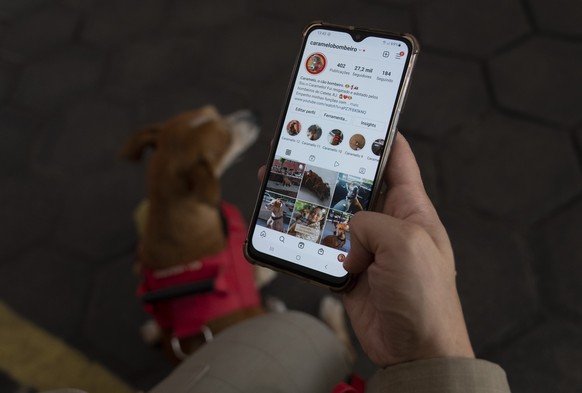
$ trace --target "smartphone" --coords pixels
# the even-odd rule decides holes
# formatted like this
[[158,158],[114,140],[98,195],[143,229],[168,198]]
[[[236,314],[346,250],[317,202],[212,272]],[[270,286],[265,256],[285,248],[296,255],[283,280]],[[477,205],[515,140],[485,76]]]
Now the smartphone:
[[260,189],[245,245],[245,255],[251,262],[294,275],[313,283],[340,290],[349,285],[351,277],[343,268],[343,262],[350,249],[349,219],[360,210],[373,210],[381,187],[382,175],[410,83],[412,71],[420,48],[412,35],[314,22],[305,29],[302,45],[292,76],[283,110],[268,161],[266,173]]

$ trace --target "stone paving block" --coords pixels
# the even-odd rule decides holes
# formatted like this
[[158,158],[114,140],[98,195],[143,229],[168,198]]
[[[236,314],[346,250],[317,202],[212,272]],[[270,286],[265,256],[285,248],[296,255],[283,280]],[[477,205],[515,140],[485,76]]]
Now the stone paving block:
[[41,5],[49,2],[49,0],[3,0],[0,4],[0,16],[3,16],[7,18],[14,18],[19,16],[25,13],[33,10],[37,7]]
[[[313,21],[320,20],[329,23],[378,29],[396,32],[411,32],[412,27],[409,12],[401,7],[392,7],[387,4],[372,4],[361,2],[355,2],[338,5],[336,1],[331,0],[312,2],[304,0],[294,2],[294,7],[289,7],[288,3],[264,1],[259,2],[260,9],[267,15],[276,17],[285,20],[292,19],[297,29],[301,29]],[[296,31],[300,34],[301,30]]]
[[253,4],[247,0],[217,0],[210,2],[195,2],[188,0],[172,0],[169,5],[169,15],[167,23],[168,28],[172,30],[191,31],[200,31],[206,29],[212,29],[216,31],[222,27],[229,27],[238,22],[243,18],[251,17],[253,9]]
[[539,308],[535,279],[531,266],[524,237],[494,222],[480,218],[466,211],[460,210],[446,210],[441,213],[441,218],[448,231],[455,255],[457,274],[457,285],[472,343],[476,352],[480,353],[512,333],[533,318]]
[[204,67],[201,77],[218,80],[222,79],[240,83],[250,88],[264,84],[281,75],[290,75],[297,54],[300,48],[302,34],[301,30],[289,23],[260,17],[255,17],[223,31],[220,35],[209,35],[212,39],[211,44],[204,53],[198,55],[199,59],[212,59],[212,61],[203,62]]
[[543,0],[530,0],[529,5],[534,19],[536,23],[542,31],[549,32],[574,35],[578,37],[582,37],[582,26],[580,22],[582,19],[582,4],[576,0],[555,0],[550,2]]
[[16,107],[7,106],[0,109],[0,120],[2,136],[3,141],[0,145],[0,174],[11,177],[18,176],[29,169],[31,155],[33,147],[33,143],[38,133],[40,126],[39,120],[30,115],[27,111]]
[[104,0],[60,0],[61,3],[73,9],[83,11],[88,11],[92,9],[97,7]]
[[25,249],[36,249],[42,244],[51,232],[56,218],[62,207],[62,185],[58,180],[37,176],[19,174],[18,176],[10,177],[4,176],[0,177],[0,206],[4,206],[0,211],[0,254],[0,264],[5,265],[13,264],[13,257]]
[[567,202],[582,191],[582,174],[569,135],[558,130],[500,115],[491,115],[475,125],[467,128],[447,139],[441,153],[444,181],[444,197],[446,205],[455,206],[473,207],[495,217],[524,224],[530,224],[550,213],[553,209]]
[[64,201],[67,208],[61,215],[60,219],[55,228],[55,239],[57,243],[86,256],[98,263],[134,249],[136,242],[136,236],[134,224],[132,218],[133,210],[144,196],[144,186],[142,177],[138,167],[130,164],[121,163],[116,167],[99,173],[95,173],[75,180],[75,187],[69,190]]
[[500,364],[506,371],[512,393],[582,392],[582,373],[580,373],[580,364],[582,364],[582,338],[580,334],[580,326],[557,320],[548,320],[546,323],[505,348],[500,354],[493,356],[491,360]]
[[145,92],[163,90],[174,88],[182,89],[186,86],[191,86],[200,80],[200,71],[203,66],[205,50],[208,44],[202,37],[162,36],[139,41],[117,50],[113,55],[105,87],[106,91],[132,101],[139,99]]
[[521,45],[495,57],[490,62],[490,72],[495,96],[500,105],[507,109],[566,126],[571,126],[582,120],[582,113],[579,108],[582,101],[582,91],[579,87],[582,83],[582,75],[579,71],[582,67],[582,44],[539,37],[527,41]]
[[43,7],[27,17],[15,21],[3,32],[0,44],[0,50],[6,53],[11,58],[21,61],[26,61],[34,57],[45,54],[66,43],[72,40],[73,33],[79,20],[79,15],[68,8],[54,6],[52,7]]
[[422,49],[412,80],[408,98],[400,120],[400,128],[410,133],[433,138],[440,138],[448,132],[464,124],[473,122],[485,113],[490,107],[489,99],[483,73],[477,63],[458,59],[454,59],[427,53],[422,54]]
[[[283,2],[271,2],[267,0],[261,0],[257,2],[257,6],[261,13],[270,18],[277,18],[287,20],[292,20],[296,28],[304,26],[312,21],[321,20],[331,23],[333,21],[327,20],[327,13],[334,8],[339,7],[345,7],[345,4],[340,5],[332,0],[326,0],[310,3],[306,0],[297,0],[291,8]],[[297,50],[299,49],[297,44]]]
[[[282,112],[291,76],[291,68],[285,72],[282,71],[279,75],[267,84],[253,86],[253,88],[248,90],[250,107],[258,111],[263,130],[259,138],[261,139],[256,143],[264,143],[269,144],[278,125]],[[263,162],[266,161],[266,156],[261,158]]]
[[46,126],[41,137],[37,140],[34,159],[37,166],[41,166],[47,170],[58,171],[59,173],[82,174],[120,163],[119,152],[134,127],[127,109],[109,102],[99,97],[85,97],[72,102],[58,117],[51,120]]
[[16,77],[16,73],[13,66],[4,61],[0,60],[0,103],[2,103],[9,95],[11,93],[14,82],[13,82]]
[[82,33],[82,39],[91,43],[103,46],[119,45],[125,43],[129,39],[136,37],[145,32],[150,31],[160,25],[164,16],[164,1],[160,0],[126,0],[122,1],[100,1],[98,7],[90,7]]
[[103,59],[99,53],[84,47],[72,46],[30,65],[25,68],[16,89],[15,100],[20,103],[30,106],[43,113],[52,111],[67,98],[84,91],[91,90],[96,88],[103,69]]
[[143,95],[137,100],[136,104],[138,108],[138,123],[140,127],[164,121],[180,113],[202,107],[208,105],[215,105],[221,114],[226,115],[238,110],[255,110],[255,101],[249,100],[244,92],[240,92],[235,89],[229,84],[213,83],[211,85],[197,86],[179,89],[167,89],[163,91],[150,92]]
[[376,5],[366,4],[359,2],[353,2],[340,7],[336,7],[332,6],[325,12],[322,15],[324,21],[331,23],[368,28],[372,28],[399,33],[412,33],[411,13],[407,10],[401,8],[382,5]]
[[412,6],[419,5],[433,1],[434,0],[367,0],[367,2],[375,4],[383,5],[396,6]]
[[561,309],[576,313],[582,317],[582,303],[573,299],[582,299],[582,288],[580,281],[582,274],[582,250],[580,243],[582,236],[582,196],[575,204],[552,217],[533,233],[532,242],[535,246],[537,260],[537,267],[541,278],[540,282],[543,294],[549,298],[550,303]]
[[482,0],[474,1],[452,0],[440,0],[431,2],[419,8],[418,15],[419,31],[419,38],[423,44],[433,49],[443,49],[448,51],[480,57],[484,57],[501,47],[529,33],[530,29],[521,0]]
[[[144,342],[140,333],[141,326],[149,317],[145,312],[136,294],[137,287],[140,279],[137,274],[134,267],[135,261],[133,255],[128,256],[111,262],[99,268],[93,278],[94,282],[91,299],[85,312],[84,326],[83,330],[84,340],[94,348],[100,361],[115,366],[110,369],[125,380],[135,380],[138,388],[149,389],[151,385],[166,376],[171,370],[171,364],[165,357],[160,348],[156,348]],[[148,374],[155,374],[155,381],[151,381],[144,377]]]
[[90,266],[83,260],[73,255],[57,252],[41,246],[31,247],[30,251],[0,266],[0,297],[12,308],[21,315],[61,338],[68,339],[75,335],[80,327],[89,296],[92,272]]

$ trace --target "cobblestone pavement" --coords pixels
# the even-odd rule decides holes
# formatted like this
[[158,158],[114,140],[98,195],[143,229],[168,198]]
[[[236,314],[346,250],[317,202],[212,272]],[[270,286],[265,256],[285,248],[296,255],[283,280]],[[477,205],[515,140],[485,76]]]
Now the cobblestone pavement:
[[[134,294],[137,280],[132,268],[136,237],[130,214],[144,193],[144,166],[125,163],[115,157],[120,146],[136,128],[211,102],[225,113],[246,107],[260,112],[263,131],[257,144],[223,177],[224,198],[238,205],[248,220],[255,197],[255,191],[240,195],[240,185],[256,186],[256,169],[265,159],[304,24],[317,19],[414,33],[423,47],[401,127],[413,146],[429,193],[450,232],[457,259],[459,290],[477,355],[501,364],[508,373],[513,392],[581,392],[582,384],[582,152],[582,3],[574,0],[406,0],[255,2],[243,0],[217,0],[205,3],[183,0],[0,0],[0,8],[0,254],[0,298],[14,310],[114,372],[131,386],[147,390],[171,370],[160,351],[142,344],[137,332],[145,317]],[[281,297],[291,307],[315,314],[323,290],[281,276],[265,291]],[[18,382],[0,373],[0,391],[17,391]],[[356,368],[367,376],[374,368],[363,356]]]

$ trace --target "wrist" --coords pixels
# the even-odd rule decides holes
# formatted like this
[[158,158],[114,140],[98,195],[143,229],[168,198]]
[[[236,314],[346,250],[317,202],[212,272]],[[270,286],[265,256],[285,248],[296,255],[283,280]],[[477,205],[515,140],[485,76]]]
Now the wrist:
[[416,355],[413,360],[424,360],[440,358],[463,358],[474,359],[475,355],[467,333],[464,322],[460,325],[456,325],[457,328],[450,329],[441,333],[440,337],[432,337],[426,342],[419,346]]

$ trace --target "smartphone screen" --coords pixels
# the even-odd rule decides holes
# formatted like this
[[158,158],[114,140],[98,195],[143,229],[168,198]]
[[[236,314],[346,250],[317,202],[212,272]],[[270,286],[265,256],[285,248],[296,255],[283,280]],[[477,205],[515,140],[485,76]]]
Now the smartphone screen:
[[408,36],[361,31],[345,28],[316,25],[307,30],[300,55],[292,79],[289,93],[253,218],[249,232],[246,252],[250,259],[332,287],[344,285],[348,276],[342,264],[351,247],[349,224],[351,217],[357,212],[370,209],[379,188],[379,180],[387,157],[384,153],[392,140],[411,69],[417,50],[413,40]]

